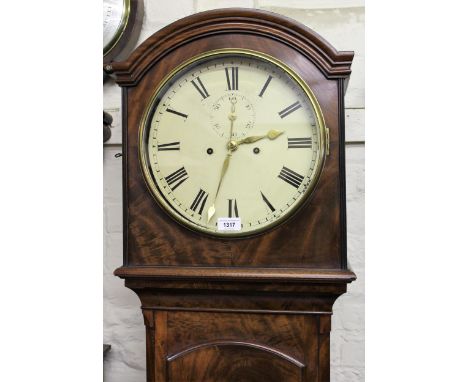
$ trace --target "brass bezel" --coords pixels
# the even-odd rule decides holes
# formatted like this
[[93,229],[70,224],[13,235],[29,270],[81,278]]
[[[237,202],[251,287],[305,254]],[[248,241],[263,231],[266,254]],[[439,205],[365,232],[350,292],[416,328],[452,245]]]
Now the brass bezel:
[[116,32],[111,40],[103,49],[103,55],[104,57],[111,52],[114,47],[115,47],[122,37],[128,23],[131,9],[131,0],[123,0],[124,4],[123,14]]
[[[314,94],[310,88],[300,76],[291,68],[279,60],[267,54],[253,50],[237,48],[226,48],[208,51],[195,56],[179,65],[166,75],[156,89],[145,109],[144,115],[140,122],[139,131],[139,143],[138,147],[140,163],[146,184],[153,197],[160,206],[177,222],[183,226],[193,231],[215,237],[230,238],[244,238],[253,236],[264,233],[278,227],[295,214],[309,199],[316,187],[325,162],[326,150],[326,130],[324,118],[319,104]],[[161,90],[176,74],[188,66],[198,61],[211,57],[221,56],[219,55],[244,55],[264,60],[279,67],[291,76],[292,79],[296,81],[305,93],[311,103],[316,116],[319,129],[319,136],[317,162],[310,184],[305,193],[303,200],[286,213],[273,221],[270,225],[243,233],[233,232],[228,231],[224,232],[214,231],[199,225],[189,220],[183,216],[167,202],[164,196],[160,191],[150,172],[146,154],[148,149],[144,145],[145,131],[148,124],[148,116],[153,108],[158,95]]]

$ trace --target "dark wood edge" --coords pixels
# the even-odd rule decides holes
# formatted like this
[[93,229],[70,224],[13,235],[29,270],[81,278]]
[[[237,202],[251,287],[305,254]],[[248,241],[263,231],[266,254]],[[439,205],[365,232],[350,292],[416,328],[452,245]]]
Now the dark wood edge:
[[339,172],[340,194],[340,234],[341,238],[340,242],[341,248],[340,247],[341,265],[342,269],[347,269],[347,218],[346,195],[346,172],[345,149],[345,104],[344,106],[345,99],[345,79],[340,79],[337,81],[338,91],[339,128],[339,148],[338,152],[339,158]]
[[117,83],[121,86],[134,86],[151,66],[171,51],[192,41],[208,35],[228,33],[246,33],[274,39],[294,48],[307,56],[324,73],[327,78],[344,78],[350,75],[354,52],[348,51],[339,52],[318,34],[297,21],[275,13],[256,9],[231,8],[201,12],[181,19],[169,25],[155,33],[144,42],[130,55],[126,61],[114,62],[107,71],[115,74]]
[[147,278],[170,279],[222,280],[257,281],[261,282],[270,281],[295,282],[300,281],[306,281],[314,283],[349,283],[355,280],[356,276],[352,271],[346,270],[319,270],[315,269],[293,268],[280,269],[268,268],[232,268],[210,267],[166,267],[140,266],[136,267],[128,266],[124,266],[114,270],[114,275],[124,279],[131,278]]
[[122,154],[123,152],[122,161],[122,186],[123,208],[123,260],[124,266],[128,265],[128,195],[128,189],[127,191],[128,183],[127,175],[128,173],[128,167],[127,154],[128,150],[127,145],[128,140],[127,139],[128,129],[127,125],[128,105],[128,95],[127,88],[122,87],[121,91],[122,93],[121,106],[122,114],[121,112],[122,120]]
[[331,316],[334,314],[330,311],[324,310],[285,310],[263,309],[222,308],[212,308],[196,307],[192,308],[182,307],[156,306],[152,306],[146,305],[140,307],[144,311],[159,311],[168,312],[166,311],[175,312],[195,312],[218,313],[228,313],[251,314],[266,314],[289,315],[298,315]]

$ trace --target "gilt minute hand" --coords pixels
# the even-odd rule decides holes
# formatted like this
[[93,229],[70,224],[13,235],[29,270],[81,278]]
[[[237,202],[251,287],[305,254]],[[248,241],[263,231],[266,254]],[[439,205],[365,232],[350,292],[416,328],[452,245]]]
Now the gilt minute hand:
[[267,138],[271,140],[273,140],[280,136],[283,132],[284,131],[279,131],[274,129],[269,131],[268,132],[268,133],[264,135],[258,136],[250,136],[242,139],[236,142],[236,145],[253,143],[262,139]]
[[232,149],[229,143],[232,140],[233,134],[234,121],[237,119],[235,105],[237,101],[236,98],[231,98],[231,113],[227,115],[230,122],[230,129],[229,138],[230,140],[227,145],[228,152],[224,161],[221,171],[220,178],[217,189],[214,199],[213,204],[208,208],[207,213],[207,222],[209,222],[214,215],[216,211],[215,207],[215,203],[223,180],[229,166],[230,159],[232,154]]

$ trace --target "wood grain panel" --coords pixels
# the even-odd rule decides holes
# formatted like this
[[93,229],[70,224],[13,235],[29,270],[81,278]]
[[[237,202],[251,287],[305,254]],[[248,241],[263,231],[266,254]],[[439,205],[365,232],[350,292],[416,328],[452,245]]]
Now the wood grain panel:
[[195,348],[176,356],[170,358],[168,367],[169,381],[180,382],[269,382],[273,381],[292,382],[301,382],[302,378],[304,365],[295,362],[280,353],[256,345],[237,343],[215,343]]
[[301,381],[305,373],[313,374],[315,359],[310,363],[310,348],[317,353],[318,343],[314,340],[318,331],[317,320],[305,318],[301,315],[188,312],[168,312],[167,330],[169,339],[167,345],[168,373],[178,381],[272,381],[276,380],[287,381]]
[[170,339],[168,343],[168,354],[173,355],[191,346],[219,340],[228,341],[239,341],[252,342],[275,349],[303,363],[303,351],[304,345],[302,333],[304,326],[304,321],[300,315],[279,315],[245,314],[214,313],[202,312],[185,312],[181,311],[168,313],[168,334]]

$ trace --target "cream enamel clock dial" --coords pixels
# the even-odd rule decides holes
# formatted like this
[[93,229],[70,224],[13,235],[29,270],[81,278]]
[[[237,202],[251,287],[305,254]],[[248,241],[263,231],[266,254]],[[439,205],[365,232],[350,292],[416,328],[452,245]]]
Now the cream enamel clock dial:
[[274,58],[255,52],[243,50],[219,50],[206,53],[183,64],[167,76],[152,98],[140,128],[140,158],[147,183],[155,198],[172,217],[191,229],[219,236],[244,236],[261,232],[282,222],[304,203],[316,184],[324,162],[327,135],[319,105],[309,87],[290,69]]

